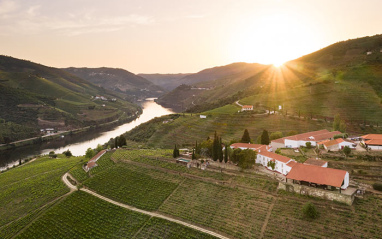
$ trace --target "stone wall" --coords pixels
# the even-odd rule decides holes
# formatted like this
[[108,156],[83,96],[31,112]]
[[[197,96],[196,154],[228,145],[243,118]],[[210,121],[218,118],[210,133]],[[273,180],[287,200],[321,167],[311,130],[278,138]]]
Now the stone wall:
[[306,195],[323,198],[324,199],[333,201],[334,200],[350,205],[352,205],[352,204],[354,200],[354,195],[350,195],[340,194],[339,191],[332,191],[316,188],[306,186],[297,184],[292,184],[283,182],[279,182],[278,189],[284,190],[290,192],[298,193],[302,195]]

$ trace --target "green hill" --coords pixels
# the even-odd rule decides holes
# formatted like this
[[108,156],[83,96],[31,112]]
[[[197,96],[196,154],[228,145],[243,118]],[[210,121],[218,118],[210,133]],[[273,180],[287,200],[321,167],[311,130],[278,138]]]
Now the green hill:
[[177,74],[138,74],[138,76],[140,76],[159,86],[168,91],[170,91],[174,89],[181,84],[182,84],[182,79],[187,76],[192,74],[184,73],[182,73]]
[[[5,56],[0,56],[0,144],[40,135],[40,128],[53,128],[56,130],[68,130],[79,127],[112,121],[120,117],[124,112],[128,115],[135,113],[139,107],[122,99],[119,93],[116,93],[94,85],[89,82],[59,69],[48,67],[42,65],[27,61]],[[103,101],[94,97],[97,96],[104,96],[107,100]]]
[[135,98],[142,98],[149,97],[158,96],[163,93],[163,89],[144,78],[122,69],[102,67],[103,68],[76,68],[72,67],[63,69],[63,70],[68,72],[101,87],[126,94],[130,96],[135,96]]
[[381,123],[382,115],[382,35],[360,38],[336,43],[318,51],[289,62],[278,68],[271,66],[257,66],[257,71],[250,76],[245,74],[227,75],[216,80],[197,83],[197,87],[206,86],[210,88],[203,90],[198,90],[193,87],[181,86],[161,97],[158,101],[162,105],[178,107],[182,106],[189,112],[200,112],[218,107],[239,100],[243,104],[251,104],[273,109],[281,105],[284,112],[309,116],[314,115],[320,118],[332,117],[339,112],[344,119],[349,121]]

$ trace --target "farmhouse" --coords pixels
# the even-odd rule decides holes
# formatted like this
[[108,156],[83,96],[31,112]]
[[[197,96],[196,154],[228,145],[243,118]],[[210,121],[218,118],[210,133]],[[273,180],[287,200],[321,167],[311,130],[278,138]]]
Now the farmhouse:
[[368,148],[372,149],[373,150],[382,150],[382,134],[369,134],[367,135],[361,136],[363,143],[368,146]]
[[331,140],[327,140],[319,142],[318,145],[323,145],[324,148],[329,151],[329,150],[334,151],[338,151],[342,149],[346,146],[347,146],[352,149],[355,149],[357,145],[354,142],[340,138],[337,139]]
[[278,154],[267,151],[264,146],[264,148],[257,149],[258,154],[257,155],[256,163],[260,164],[267,168],[267,169],[272,170],[268,163],[271,161],[276,163],[275,164],[274,171],[275,171],[284,175],[287,175],[291,170],[297,163],[297,162],[292,159],[289,158]]
[[329,168],[322,167],[314,165],[302,164],[297,163],[291,170],[286,177],[286,181],[303,185],[309,186],[313,186],[325,189],[333,189],[337,188],[341,190],[342,189],[346,189],[349,185],[349,174],[347,171]]
[[318,142],[325,140],[331,140],[333,139],[335,135],[340,134],[342,133],[338,131],[335,131],[331,132],[325,129],[323,130],[309,132],[296,135],[290,136],[285,137],[271,141],[271,145],[273,150],[277,150],[279,148],[298,148],[301,146],[305,146],[307,142],[310,142],[312,146],[316,146]]
[[90,159],[86,165],[85,164],[84,170],[87,172],[91,169],[97,166],[96,161],[97,163],[97,160],[103,156],[106,152],[106,150],[103,150],[101,151],[91,159]]
[[252,111],[253,109],[253,105],[243,105],[241,111]]
[[[236,149],[239,148],[243,150],[245,149],[249,149],[256,150],[266,145],[258,144],[242,143],[235,143],[230,146],[232,149]],[[268,150],[270,149],[268,145]]]

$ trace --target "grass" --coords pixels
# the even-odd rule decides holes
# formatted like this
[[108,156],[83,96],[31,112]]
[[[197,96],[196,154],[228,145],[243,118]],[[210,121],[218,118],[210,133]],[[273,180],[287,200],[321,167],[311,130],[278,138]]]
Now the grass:
[[75,157],[69,158],[50,159],[45,157],[25,165],[5,172],[0,174],[0,227],[8,223],[28,215],[28,214],[70,191],[61,180],[61,176],[72,167],[79,163],[80,159]]

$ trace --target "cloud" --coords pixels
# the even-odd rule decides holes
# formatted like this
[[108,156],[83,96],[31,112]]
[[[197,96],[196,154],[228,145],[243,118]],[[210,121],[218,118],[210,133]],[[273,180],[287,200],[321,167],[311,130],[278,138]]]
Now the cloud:
[[155,23],[154,18],[146,15],[133,14],[118,16],[102,15],[102,13],[90,9],[74,12],[66,12],[64,11],[53,14],[39,5],[25,6],[20,7],[16,2],[9,0],[0,1],[0,17],[2,20],[0,23],[0,35],[23,35],[38,34],[42,33],[47,34],[55,34],[69,36],[94,33],[109,32],[118,31],[128,27],[133,27],[139,25],[149,25]]
[[0,1],[0,17],[6,17],[6,15],[15,11],[18,7],[17,3],[15,1],[7,0],[2,0],[4,1]]

